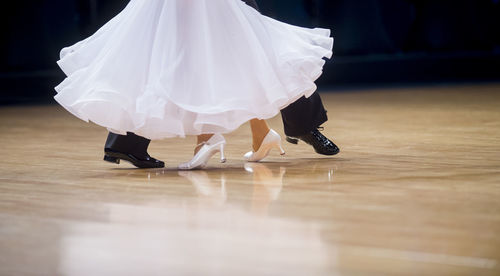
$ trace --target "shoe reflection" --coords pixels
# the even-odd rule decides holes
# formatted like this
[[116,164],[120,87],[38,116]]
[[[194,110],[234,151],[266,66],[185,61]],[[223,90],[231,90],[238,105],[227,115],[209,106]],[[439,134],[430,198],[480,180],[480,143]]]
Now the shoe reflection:
[[226,202],[227,198],[226,185],[226,180],[225,175],[221,173],[219,179],[213,180],[210,178],[207,172],[200,170],[194,171],[178,171],[179,176],[185,177],[187,179],[192,183],[195,188],[197,192],[201,197],[208,198],[214,203],[218,205],[222,205]]
[[246,171],[252,173],[253,177],[253,189],[251,211],[257,214],[266,215],[268,212],[271,202],[277,200],[282,190],[283,184],[283,178],[286,172],[286,168],[280,166],[278,170],[274,170],[270,167],[262,163],[246,163],[244,167]]
[[[287,186],[292,186],[299,187],[315,185],[321,189],[333,189],[334,178],[337,167],[325,161],[313,161],[309,160],[305,162],[301,160],[301,162],[278,163],[244,163],[244,170],[250,174],[241,174],[241,167],[230,170],[206,170],[177,171],[178,175],[188,180],[194,187],[201,203],[211,205],[223,205],[232,200],[233,203],[238,202],[242,199],[247,199],[250,204],[250,209],[252,213],[262,215],[267,215],[272,202],[278,200],[283,189],[285,181]],[[228,200],[228,193],[231,195]],[[228,179],[226,182],[226,175]]]

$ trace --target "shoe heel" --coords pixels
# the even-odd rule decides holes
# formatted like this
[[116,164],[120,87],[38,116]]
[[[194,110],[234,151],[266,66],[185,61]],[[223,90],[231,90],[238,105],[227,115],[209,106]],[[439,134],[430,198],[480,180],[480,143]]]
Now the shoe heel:
[[220,161],[221,163],[225,163],[226,161],[226,159],[224,153],[225,144],[221,144],[220,147]]
[[113,163],[120,164],[120,159],[116,157],[108,156],[110,155],[105,155],[103,159],[105,161]]
[[279,146],[277,146],[280,151],[280,155],[283,155],[281,156],[285,155],[285,151],[282,146],[280,142],[278,145]]
[[299,140],[300,139],[294,138],[287,136],[286,139],[286,141],[292,144],[298,144]]

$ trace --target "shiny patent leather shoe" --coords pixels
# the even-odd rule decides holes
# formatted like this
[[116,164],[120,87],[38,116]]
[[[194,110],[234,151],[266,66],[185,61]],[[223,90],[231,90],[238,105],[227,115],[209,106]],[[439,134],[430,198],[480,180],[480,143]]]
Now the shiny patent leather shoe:
[[257,151],[255,153],[254,151],[248,152],[244,155],[245,160],[251,162],[257,162],[263,159],[268,156],[269,153],[272,148],[276,148],[280,150],[280,154],[284,156],[285,152],[281,144],[281,138],[279,134],[273,130],[271,129],[265,137],[262,143]]
[[340,150],[333,142],[323,135],[320,131],[316,129],[304,135],[298,136],[297,137],[287,136],[286,139],[289,143],[296,144],[301,140],[310,145],[313,146],[314,150],[319,154],[326,155],[333,155],[338,154]]
[[179,164],[178,169],[183,170],[201,169],[205,167],[211,157],[218,152],[220,152],[220,162],[223,163],[226,161],[224,154],[224,149],[226,142],[223,136],[219,134],[215,134],[207,141],[202,143],[202,147],[200,149],[190,161],[185,163]]
[[119,152],[105,147],[105,151],[104,160],[113,163],[120,164],[120,160],[123,160],[129,162],[135,166],[139,168],[162,168],[165,166],[164,162],[151,157],[147,153],[145,157],[139,157],[135,155],[129,153]]

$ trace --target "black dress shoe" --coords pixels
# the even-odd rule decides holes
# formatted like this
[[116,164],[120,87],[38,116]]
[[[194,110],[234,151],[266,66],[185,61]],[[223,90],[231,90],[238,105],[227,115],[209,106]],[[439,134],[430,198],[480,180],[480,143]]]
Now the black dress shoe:
[[148,155],[145,157],[138,157],[132,154],[120,152],[107,148],[105,150],[104,160],[110,162],[114,163],[119,164],[121,160],[127,161],[131,163],[135,166],[139,168],[162,168],[165,166],[164,162],[151,157]]
[[313,146],[314,150],[319,154],[326,155],[334,155],[339,153],[340,149],[330,140],[322,134],[316,129],[304,135],[298,136],[297,137],[287,136],[286,139],[289,142],[293,144],[298,144],[299,139],[312,146]]

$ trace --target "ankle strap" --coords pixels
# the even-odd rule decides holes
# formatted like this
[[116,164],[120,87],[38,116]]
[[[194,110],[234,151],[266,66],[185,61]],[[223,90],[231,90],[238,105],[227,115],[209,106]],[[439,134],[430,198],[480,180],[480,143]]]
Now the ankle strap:
[[196,145],[196,147],[199,147],[207,144],[207,141],[203,141],[205,142],[202,142]]

